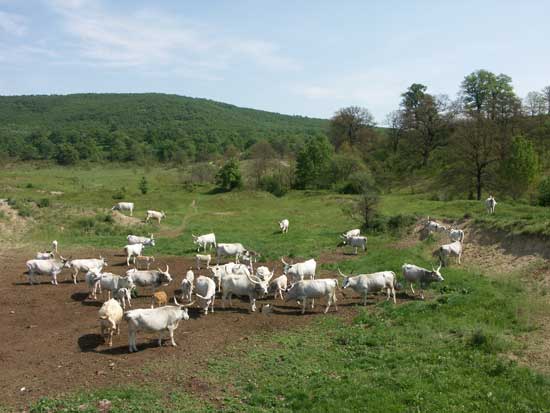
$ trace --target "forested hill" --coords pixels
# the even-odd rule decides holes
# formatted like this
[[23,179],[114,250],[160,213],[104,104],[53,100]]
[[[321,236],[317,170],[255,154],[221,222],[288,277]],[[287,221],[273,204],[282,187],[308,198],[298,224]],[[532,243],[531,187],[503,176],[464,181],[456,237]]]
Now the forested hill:
[[58,151],[61,145],[70,152],[69,146],[77,151],[79,159],[88,159],[134,160],[141,157],[151,157],[162,161],[183,158],[190,160],[201,160],[208,159],[209,154],[219,154],[234,146],[239,151],[244,150],[256,141],[266,139],[282,152],[290,150],[309,136],[326,134],[327,120],[287,115],[237,107],[233,105],[207,100],[174,95],[149,94],[91,94],[19,96],[0,96],[0,152],[21,159],[45,159],[54,158],[63,161],[63,155]]

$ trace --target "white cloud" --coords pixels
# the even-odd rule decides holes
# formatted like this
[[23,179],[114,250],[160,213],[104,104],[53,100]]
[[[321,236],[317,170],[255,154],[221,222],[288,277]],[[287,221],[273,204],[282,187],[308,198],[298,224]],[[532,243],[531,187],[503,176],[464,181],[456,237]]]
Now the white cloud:
[[64,29],[77,40],[77,54],[89,63],[115,67],[139,67],[144,69],[157,67],[177,67],[176,71],[184,76],[208,79],[219,79],[221,70],[242,59],[250,60],[259,66],[272,70],[296,70],[299,65],[281,54],[277,45],[262,40],[229,38],[218,32],[210,30],[183,19],[178,19],[154,9],[142,9],[123,15],[110,13],[98,2],[92,2],[85,0],[53,0],[49,2],[55,11],[62,17]]
[[20,36],[24,35],[27,31],[26,19],[21,15],[0,11],[0,30],[13,35]]

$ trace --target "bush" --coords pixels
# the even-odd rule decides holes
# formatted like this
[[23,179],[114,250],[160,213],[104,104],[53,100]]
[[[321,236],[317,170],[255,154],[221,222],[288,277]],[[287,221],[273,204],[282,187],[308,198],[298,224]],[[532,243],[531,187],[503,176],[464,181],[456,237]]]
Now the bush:
[[347,194],[359,194],[363,193],[365,187],[374,187],[374,180],[371,174],[367,171],[360,171],[352,174],[349,177],[341,186],[338,190],[340,193]]
[[260,179],[259,186],[262,190],[270,193],[277,197],[282,197],[287,193],[289,188],[285,185],[281,176],[277,176],[273,175],[274,176],[265,176]]
[[545,206],[550,206],[550,177],[546,177],[540,182],[538,190],[538,200],[540,205]]
[[411,228],[416,222],[416,217],[412,215],[404,215],[401,214],[390,217],[387,221],[387,226],[389,231],[400,233]]
[[238,163],[236,159],[231,159],[222,167],[216,176],[216,183],[219,188],[223,190],[228,191],[242,187],[242,178]]
[[145,176],[143,176],[139,184],[139,189],[140,191],[143,195],[147,194],[148,190],[148,183]]
[[56,157],[57,162],[62,165],[72,165],[78,162],[79,158],[79,154],[73,146],[69,144],[64,144],[60,146],[60,147]]
[[126,189],[125,187],[121,187],[112,195],[112,199],[117,200],[121,200],[125,198],[126,193]]
[[39,200],[38,199],[37,203],[36,203],[39,208],[46,208],[50,206],[50,200],[47,198],[43,198]]

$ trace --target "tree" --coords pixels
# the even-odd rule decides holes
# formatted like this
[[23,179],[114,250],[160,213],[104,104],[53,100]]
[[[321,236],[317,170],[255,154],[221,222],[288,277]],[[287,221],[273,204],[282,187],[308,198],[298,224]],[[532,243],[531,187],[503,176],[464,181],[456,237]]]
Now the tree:
[[390,142],[391,149],[394,154],[398,151],[400,142],[405,132],[404,114],[403,110],[396,110],[389,113],[386,117],[386,123],[388,126],[388,135]]
[[267,171],[270,167],[272,162],[276,155],[276,154],[271,144],[266,140],[262,140],[252,145],[250,149],[250,156],[253,160],[253,174],[256,179],[256,184],[257,186]]
[[221,168],[216,176],[216,183],[219,188],[226,191],[230,191],[234,189],[240,188],[242,185],[242,178],[240,170],[239,165],[236,159],[231,159]]
[[543,88],[542,92],[541,92],[544,98],[546,107],[546,112],[549,116],[550,114],[550,85]]
[[545,97],[542,93],[534,91],[530,91],[527,95],[524,100],[524,112],[529,116],[534,116],[541,115],[545,114],[546,110],[546,101]]
[[482,191],[486,186],[494,177],[494,166],[499,160],[499,148],[497,144],[498,137],[496,124],[493,121],[480,117],[463,121],[459,126],[451,138],[451,145],[452,149],[449,153],[448,163],[451,165],[447,171],[447,175],[454,181],[468,185],[474,185],[477,199],[481,201]]
[[60,146],[56,155],[56,159],[59,164],[64,165],[71,165],[77,163],[79,159],[79,155],[75,148],[71,144],[65,143]]
[[374,118],[368,109],[355,106],[351,106],[338,110],[330,120],[329,129],[329,135],[331,142],[337,150],[345,143],[351,146],[356,146],[360,144],[364,144],[373,134],[373,128],[375,124]]
[[295,187],[298,189],[306,189],[313,188],[315,189],[328,187],[330,178],[329,174],[330,162],[332,154],[332,149],[328,141],[323,137],[309,139],[298,154],[296,162],[296,172]]
[[140,181],[139,185],[139,189],[140,191],[143,195],[147,194],[148,190],[148,184],[147,180],[145,176],[144,175]]
[[503,161],[503,176],[505,179],[507,189],[515,200],[526,192],[530,185],[534,182],[539,170],[539,162],[537,154],[531,142],[521,136],[517,136],[513,140],[511,145],[509,157]]

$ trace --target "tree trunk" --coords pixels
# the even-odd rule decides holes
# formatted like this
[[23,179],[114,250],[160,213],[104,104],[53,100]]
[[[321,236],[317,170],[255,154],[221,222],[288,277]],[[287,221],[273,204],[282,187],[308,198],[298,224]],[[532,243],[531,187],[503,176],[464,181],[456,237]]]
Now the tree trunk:
[[481,200],[482,190],[482,174],[481,170],[478,170],[476,176],[476,183],[477,195],[477,199],[478,201]]

